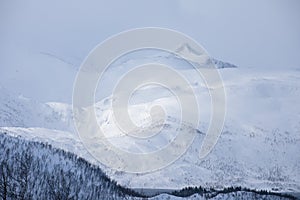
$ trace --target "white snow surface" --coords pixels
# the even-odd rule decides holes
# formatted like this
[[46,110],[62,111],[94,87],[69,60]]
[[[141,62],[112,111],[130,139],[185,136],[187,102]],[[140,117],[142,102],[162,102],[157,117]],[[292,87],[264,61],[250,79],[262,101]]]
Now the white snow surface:
[[[4,69],[6,76],[2,74],[0,84],[0,131],[15,135],[19,135],[31,140],[47,142],[55,146],[75,153],[94,163],[98,163],[109,176],[125,186],[139,188],[180,188],[188,186],[203,186],[219,188],[230,186],[239,186],[251,188],[285,191],[300,191],[300,106],[299,102],[300,92],[300,70],[291,68],[281,69],[269,69],[234,67],[220,67],[219,72],[223,80],[226,93],[226,119],[222,134],[212,152],[204,159],[199,159],[199,150],[208,127],[211,115],[211,104],[208,89],[201,78],[195,73],[194,69],[178,60],[166,57],[162,59],[175,68],[189,80],[196,94],[200,109],[200,124],[197,128],[185,123],[182,130],[178,129],[179,114],[178,103],[171,93],[159,87],[145,87],[135,93],[129,106],[130,115],[136,124],[147,127],[151,122],[149,115],[149,109],[154,105],[164,105],[167,114],[164,129],[150,141],[140,142],[130,139],[120,132],[115,124],[111,107],[112,98],[109,94],[119,76],[129,70],[131,65],[137,65],[141,62],[149,61],[149,57],[145,56],[139,60],[130,58],[129,61],[116,63],[109,69],[99,84],[97,94],[96,112],[99,125],[113,144],[127,151],[138,152],[154,151],[165,145],[181,131],[196,133],[196,138],[186,153],[178,160],[166,168],[149,173],[139,174],[133,174],[111,170],[99,163],[88,153],[75,131],[72,119],[72,107],[71,102],[72,84],[75,79],[76,69],[68,64],[51,57],[38,55],[36,64],[26,66],[26,70],[35,71],[41,63],[48,63],[43,71],[59,65],[59,80],[55,81],[53,74],[39,74],[39,78],[34,82],[29,72],[24,77],[22,73]],[[45,88],[38,90],[43,92],[32,92],[27,84],[22,85],[23,78],[35,84],[41,83]],[[162,122],[158,122],[147,128],[152,128]],[[65,85],[61,86],[63,82],[65,76]]]

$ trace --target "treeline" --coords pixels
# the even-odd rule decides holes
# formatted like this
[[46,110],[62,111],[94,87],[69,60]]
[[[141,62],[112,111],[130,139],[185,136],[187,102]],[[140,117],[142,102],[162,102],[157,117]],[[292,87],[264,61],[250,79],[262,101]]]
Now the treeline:
[[65,151],[53,148],[51,145],[37,142],[28,141],[21,138],[13,137],[6,134],[0,134],[0,199],[6,200],[11,199],[18,199],[22,200],[29,199],[59,200],[74,199],[131,199],[133,196],[138,197],[144,197],[130,189],[122,187],[105,175],[100,168],[73,154]]
[[209,199],[217,196],[220,194],[227,194],[239,192],[247,192],[260,195],[269,196],[274,196],[281,197],[289,199],[296,199],[295,197],[288,194],[273,192],[265,190],[256,190],[247,188],[237,187],[228,187],[221,190],[217,190],[213,188],[204,188],[200,186],[198,187],[186,187],[180,190],[175,191],[170,194],[179,197],[187,197],[191,196],[195,194],[199,194],[201,196]]

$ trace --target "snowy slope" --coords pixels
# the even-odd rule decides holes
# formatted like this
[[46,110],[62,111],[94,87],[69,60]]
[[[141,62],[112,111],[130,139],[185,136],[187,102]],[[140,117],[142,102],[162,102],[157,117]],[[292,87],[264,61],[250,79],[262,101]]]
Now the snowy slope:
[[[300,127],[299,121],[300,107],[297,103],[300,90],[299,71],[295,70],[282,70],[265,71],[257,69],[246,69],[239,68],[235,69],[229,69],[221,71],[225,84],[227,99],[227,109],[225,126],[222,135],[213,151],[208,157],[203,160],[199,160],[196,156],[202,141],[201,133],[196,139],[192,147],[185,156],[166,169],[162,172],[156,172],[140,176],[143,181],[135,176],[130,183],[137,186],[142,181],[145,187],[150,187],[147,182],[151,183],[160,180],[154,185],[159,187],[165,185],[173,187],[198,184],[219,187],[226,185],[241,185],[256,188],[276,188],[280,190],[287,190],[289,189],[299,191],[300,170],[299,159],[300,151],[299,147],[300,137],[299,133]],[[200,131],[205,133],[206,128],[204,119],[203,126],[197,127]],[[205,94],[201,93],[200,96]]]
[[[100,168],[87,162],[83,159],[72,153],[57,149],[39,142],[33,142],[20,137],[14,137],[5,133],[0,135],[0,145],[2,149],[0,153],[0,170],[1,174],[0,181],[0,197],[3,199],[20,199],[24,198],[33,199],[41,198],[46,199],[131,199],[143,199],[140,194],[127,188],[121,187],[104,174]],[[186,190],[177,191],[176,196],[167,194],[163,194],[149,198],[153,200],[166,199],[251,199],[290,199],[291,196],[275,193],[271,194],[261,191],[252,191],[239,188],[239,189],[228,188],[222,191],[214,190],[204,190],[199,188],[198,193],[186,193]],[[36,133],[44,131],[42,130],[37,130]]]
[[1,104],[0,105],[0,127],[27,127],[25,128],[33,127],[39,127],[52,129],[63,130],[72,130],[72,119],[71,106],[67,104],[63,103],[41,103],[31,99],[23,97],[22,95],[17,96],[16,94],[3,87],[0,87],[0,94],[1,92],[0,100]]
[[[199,127],[192,127],[186,124],[184,130],[178,130],[178,114],[177,103],[169,93],[157,87],[147,87],[135,93],[129,108],[134,121],[138,124],[145,125],[149,124],[149,108],[156,104],[164,105],[169,114],[162,134],[150,141],[140,143],[124,137],[118,130],[114,123],[110,106],[111,98],[109,94],[119,76],[129,70],[133,66],[149,61],[154,61],[150,51],[149,55],[143,53],[144,56],[137,55],[121,59],[112,65],[100,83],[108,87],[100,88],[97,94],[98,102],[96,106],[98,122],[110,139],[112,143],[128,151],[137,152],[153,151],[166,144],[180,131],[190,132],[195,131],[197,136],[192,146],[184,156],[167,168],[151,173],[135,175],[111,170],[106,168],[100,164],[111,177],[126,186],[137,187],[180,188],[189,185],[201,185],[209,187],[236,186],[264,189],[277,189],[283,191],[300,191],[300,148],[300,107],[298,101],[300,93],[300,71],[296,69],[277,69],[267,70],[255,68],[231,67],[221,67],[220,72],[225,85],[227,104],[226,122],[222,135],[212,153],[203,160],[199,160],[198,155],[200,147],[210,119],[210,100],[208,91],[202,79],[198,77],[186,63],[175,58],[159,54],[159,59],[156,54],[154,60],[173,66],[188,78],[197,93],[197,98],[201,107],[200,118],[201,122]],[[87,152],[80,141],[73,127],[70,101],[65,101],[64,95],[69,96],[72,91],[66,92],[75,76],[74,68],[68,68],[66,64],[61,64],[64,70],[60,71],[60,76],[65,77],[69,85],[60,89],[60,82],[54,83],[53,77],[46,75],[41,76],[37,82],[42,79],[44,86],[58,88],[52,95],[47,95],[47,90],[33,94],[27,93],[26,98],[20,94],[22,87],[18,85],[19,92],[14,90],[3,75],[0,100],[0,131],[15,135],[21,135],[29,139],[48,142],[59,148],[65,149],[85,157],[92,163],[98,163]],[[62,63],[53,58],[39,56],[39,63],[49,62]],[[26,69],[35,70],[38,65],[32,68],[30,64]],[[28,86],[24,85],[25,89],[29,90]],[[51,68],[52,64],[45,67]],[[9,88],[3,88],[7,84]]]

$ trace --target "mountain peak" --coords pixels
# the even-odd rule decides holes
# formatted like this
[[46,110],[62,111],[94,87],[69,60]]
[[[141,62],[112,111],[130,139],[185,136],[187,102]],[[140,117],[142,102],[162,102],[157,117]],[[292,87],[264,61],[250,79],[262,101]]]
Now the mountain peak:
[[214,58],[211,58],[212,62],[216,65],[216,67],[220,69],[227,68],[237,68],[237,66],[228,62],[221,61]]

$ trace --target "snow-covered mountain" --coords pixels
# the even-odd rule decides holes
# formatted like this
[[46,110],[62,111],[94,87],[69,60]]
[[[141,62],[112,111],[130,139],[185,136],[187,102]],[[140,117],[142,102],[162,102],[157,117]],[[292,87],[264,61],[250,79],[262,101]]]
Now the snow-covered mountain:
[[0,100],[1,104],[0,105],[0,127],[21,127],[25,128],[36,127],[61,130],[67,130],[71,131],[72,117],[70,110],[70,105],[62,103],[41,103],[37,101],[24,97],[21,95],[17,95],[13,92],[6,89],[7,88],[0,87],[0,94],[1,92]]
[[59,149],[54,148],[48,144],[26,140],[21,137],[15,137],[2,133],[0,136],[0,144],[1,148],[0,155],[0,198],[3,199],[94,199],[130,199],[134,200],[145,199],[144,197],[148,197],[153,200],[162,199],[190,199],[203,199],[244,198],[279,199],[291,199],[294,197],[286,194],[271,193],[264,191],[253,190],[238,188],[227,188],[223,190],[206,189],[198,187],[185,189],[174,191],[170,194],[152,195],[141,194],[131,189],[126,188],[119,185],[104,174],[98,166],[92,165],[85,160],[75,154]]
[[[13,135],[20,135],[31,140],[47,142],[58,148],[73,152],[102,167],[107,174],[121,184],[130,187],[181,188],[187,186],[202,186],[219,188],[233,186],[241,186],[250,188],[285,191],[300,191],[300,185],[300,134],[300,107],[298,102],[300,93],[300,71],[296,69],[265,69],[236,67],[213,60],[220,67],[219,71],[224,82],[227,104],[226,122],[221,136],[212,152],[205,158],[200,160],[198,156],[200,147],[208,126],[210,118],[210,108],[211,104],[208,89],[202,79],[198,77],[187,63],[175,57],[170,57],[163,53],[153,55],[143,52],[142,55],[130,55],[113,63],[99,84],[107,86],[99,89],[97,97],[96,111],[98,122],[113,144],[121,146],[128,151],[138,152],[153,151],[165,144],[180,131],[195,132],[196,137],[192,145],[184,155],[174,163],[166,168],[154,172],[142,174],[132,174],[111,170],[96,161],[85,149],[73,127],[72,118],[71,102],[64,95],[71,96],[72,91],[66,92],[67,86],[61,90],[56,90],[58,98],[55,98],[56,93],[39,98],[38,96],[48,92],[46,87],[43,92],[20,94],[23,85],[18,85],[19,91],[13,91],[9,81],[3,76],[1,89],[0,104],[0,131]],[[162,134],[157,135],[152,141],[138,142],[123,136],[114,124],[111,107],[112,98],[109,94],[118,78],[132,67],[149,61],[155,61],[173,66],[188,78],[196,92],[200,107],[200,127],[193,127],[188,124],[185,125],[183,130],[178,129],[178,111],[176,102],[171,94],[158,87],[148,87],[138,91],[133,95],[129,110],[134,121],[138,124],[146,126],[150,121],[148,112],[152,105],[158,104],[166,106],[167,118]],[[74,68],[60,61],[50,61],[60,63],[60,77],[66,77],[67,84],[71,85],[71,80],[75,80]],[[46,74],[38,78],[43,80],[43,85],[49,87],[59,87],[60,81],[53,86],[53,77]],[[50,62],[49,57],[39,56],[37,63]],[[24,84],[24,91],[29,90],[28,86]],[[49,63],[44,70],[51,68]],[[39,65],[34,65],[33,70]],[[32,65],[28,65],[28,71]]]
[[[184,56],[184,58],[188,61],[192,63],[196,66],[202,67],[207,67],[207,65],[214,64],[216,68],[222,69],[223,68],[236,68],[237,66],[233,64],[212,58],[206,55],[208,54],[204,52],[199,52],[189,45],[190,44],[185,43],[178,47],[175,51],[175,53],[179,53]],[[202,64],[203,62],[203,66]]]
[[225,62],[212,58],[212,62],[219,68],[237,68],[237,66],[228,62]]

